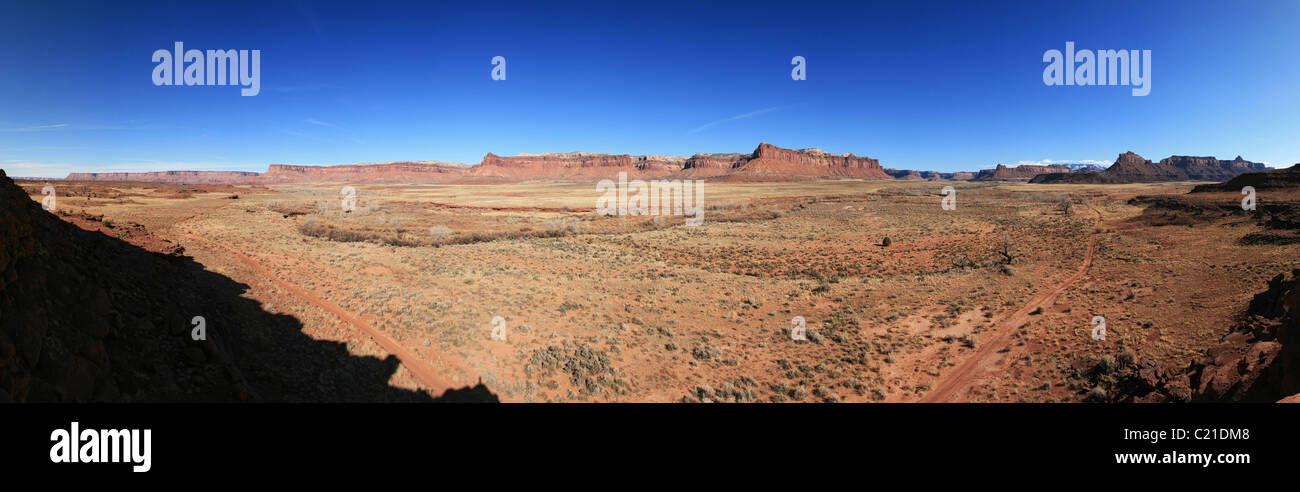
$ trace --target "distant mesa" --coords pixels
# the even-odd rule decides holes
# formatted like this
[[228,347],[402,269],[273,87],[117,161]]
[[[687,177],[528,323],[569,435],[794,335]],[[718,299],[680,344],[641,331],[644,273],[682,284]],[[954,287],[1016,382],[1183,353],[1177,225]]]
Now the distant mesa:
[[815,148],[787,149],[761,142],[751,153],[698,153],[691,156],[636,155],[583,152],[551,153],[521,153],[512,157],[487,153],[478,165],[433,161],[422,161],[322,166],[271,164],[265,173],[230,171],[172,171],[129,173],[71,173],[65,179],[72,181],[131,181],[196,184],[382,183],[486,183],[537,180],[595,181],[626,173],[629,179],[714,179],[728,181],[795,181],[821,179],[1015,181],[1038,183],[1119,183],[1173,181],[1225,181],[1245,173],[1268,170],[1264,165],[1237,158],[1228,162],[1211,157],[1173,156],[1154,163],[1132,152],[1123,153],[1108,169],[1092,164],[1002,165],[980,171],[945,173],[932,171],[884,168],[877,159],[850,153],[833,154]]
[[1229,162],[1212,157],[1172,156],[1155,163],[1131,151],[1119,155],[1113,165],[1102,171],[1064,172],[1038,175],[1030,181],[1036,183],[1114,184],[1123,183],[1182,181],[1226,181],[1245,173],[1269,170],[1264,164],[1247,161],[1238,156]]
[[619,172],[626,172],[629,178],[679,178],[696,179],[726,176],[760,176],[777,178],[838,177],[876,179],[890,179],[877,160],[852,154],[834,155],[815,149],[790,150],[762,143],[752,153],[698,154],[688,157],[614,155],[577,152],[561,154],[522,154],[511,157],[503,157],[490,153],[469,174],[477,176],[490,176],[517,179],[578,179],[591,180],[607,178]]
[[918,171],[887,168],[885,172],[895,179],[902,180],[923,180],[922,173]]
[[173,171],[130,173],[72,173],[65,179],[79,181],[132,181],[198,184],[263,184],[349,182],[408,183],[483,182],[550,179],[565,180],[600,180],[625,172],[632,179],[667,178],[698,179],[733,176],[743,180],[792,180],[829,178],[893,179],[880,165],[878,160],[849,153],[835,155],[816,149],[790,150],[762,142],[752,153],[702,153],[687,157],[678,156],[610,154],[582,152],[523,154],[507,157],[488,152],[478,165],[441,162],[407,162],[318,166],[271,164],[266,173],[223,171]]
[[1021,165],[1010,167],[998,163],[994,169],[987,169],[979,171],[973,179],[977,181],[998,181],[1002,180],[1015,181],[1022,181],[1029,180],[1041,174],[1058,173],[1067,173],[1071,172],[1070,168],[1064,165],[1055,164],[1049,165]]
[[470,166],[465,164],[429,161],[368,164],[355,164],[331,166],[309,166],[270,164],[266,173],[231,171],[177,171],[143,172],[71,173],[64,179],[70,181],[126,181],[189,184],[267,184],[325,182],[410,182],[445,181],[463,175]]
[[1258,190],[1293,189],[1300,188],[1300,162],[1288,168],[1244,173],[1233,178],[1223,183],[1199,185],[1193,188],[1192,193],[1209,192],[1239,192],[1248,185]]
[[166,183],[202,184],[228,184],[248,182],[258,177],[260,173],[252,172],[224,171],[162,171],[160,172],[120,172],[98,173],[71,173],[64,179],[71,181],[136,181]]

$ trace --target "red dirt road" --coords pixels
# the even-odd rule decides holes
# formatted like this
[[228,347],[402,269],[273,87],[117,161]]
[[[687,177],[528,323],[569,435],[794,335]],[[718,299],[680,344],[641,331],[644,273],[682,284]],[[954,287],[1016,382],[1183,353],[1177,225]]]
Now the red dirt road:
[[1090,234],[1087,252],[1084,260],[1073,275],[1050,290],[1031,299],[1027,304],[993,327],[994,335],[988,343],[983,344],[935,385],[936,386],[918,401],[928,403],[953,402],[966,391],[983,375],[999,361],[1001,352],[1009,346],[1015,330],[1029,321],[1030,313],[1040,308],[1045,308],[1051,305],[1059,295],[1085,275],[1092,263],[1097,231],[1102,219],[1101,213],[1089,201],[1087,205],[1097,216]]

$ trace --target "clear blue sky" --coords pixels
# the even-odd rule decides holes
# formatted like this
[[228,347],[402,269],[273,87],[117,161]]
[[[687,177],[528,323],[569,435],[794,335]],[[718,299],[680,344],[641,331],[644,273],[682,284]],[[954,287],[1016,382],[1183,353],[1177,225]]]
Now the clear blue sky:
[[[487,153],[566,151],[682,155],[698,152],[750,152],[761,140],[792,148],[812,147],[875,157],[886,167],[949,171],[1031,161],[1108,161],[1128,149],[1155,160],[1174,154],[1236,156],[1284,167],[1300,160],[1300,0],[1239,2],[887,2],[880,5],[803,2],[599,2],[595,3],[395,2],[6,2],[0,13],[0,164],[11,175],[61,176],[70,171],[199,169],[264,171],[268,163],[329,164],[407,160],[437,160],[476,163]],[[1066,40],[1086,49],[1152,49],[1153,78],[1149,97],[1131,97],[1129,87],[1047,87],[1042,82],[1044,50],[1064,50]],[[261,94],[242,98],[237,87],[154,87],[152,54],[178,41],[193,49],[261,49]],[[507,81],[492,81],[490,59],[498,54],[507,58]],[[790,80],[791,57],[807,57],[807,81]]]

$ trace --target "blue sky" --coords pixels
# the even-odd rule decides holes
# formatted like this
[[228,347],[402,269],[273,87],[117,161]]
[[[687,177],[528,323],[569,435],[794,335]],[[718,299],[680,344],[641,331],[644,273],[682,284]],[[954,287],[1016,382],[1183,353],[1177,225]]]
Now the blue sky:
[[[975,2],[937,3],[698,2],[356,2],[9,2],[0,8],[0,168],[19,176],[61,176],[70,171],[264,170],[270,162],[315,165],[424,159],[476,163],[487,153],[567,151],[685,155],[697,152],[750,152],[761,140],[792,148],[812,147],[875,157],[886,167],[950,171],[1034,161],[1107,161],[1128,149],[1154,160],[1174,154],[1236,156],[1284,167],[1300,160],[1300,29],[1300,0],[1233,2]],[[1153,70],[1150,96],[1132,97],[1129,87],[1048,87],[1042,81],[1044,50],[1063,50],[1068,40],[1081,49],[1151,49]],[[192,49],[261,49],[261,94],[243,98],[236,87],[154,86],[152,53],[177,41]],[[792,81],[790,60],[797,55],[807,58],[807,80]],[[507,81],[492,81],[491,58],[507,57]]]

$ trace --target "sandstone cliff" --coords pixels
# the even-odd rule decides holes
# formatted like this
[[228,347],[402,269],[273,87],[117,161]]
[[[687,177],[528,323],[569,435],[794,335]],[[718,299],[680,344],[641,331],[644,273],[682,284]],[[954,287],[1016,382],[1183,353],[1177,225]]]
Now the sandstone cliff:
[[673,177],[700,178],[730,175],[774,177],[847,177],[877,179],[891,179],[875,159],[848,154],[834,155],[815,149],[790,150],[762,143],[751,154],[699,154],[689,157],[641,156],[586,153],[580,152],[557,154],[526,154],[510,157],[487,154],[481,163],[469,173],[474,176],[490,176],[517,179],[610,179],[620,172],[626,172],[630,178],[650,178]]

